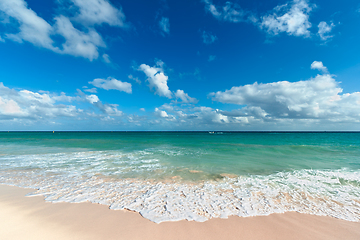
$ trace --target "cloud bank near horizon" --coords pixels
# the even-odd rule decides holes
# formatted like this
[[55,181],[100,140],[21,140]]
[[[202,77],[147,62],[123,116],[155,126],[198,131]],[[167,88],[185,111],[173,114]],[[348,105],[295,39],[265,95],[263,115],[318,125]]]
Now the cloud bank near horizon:
[[[269,83],[256,83],[239,86],[235,86],[228,90],[208,93],[212,100],[221,103],[241,106],[239,108],[229,111],[198,105],[196,99],[192,98],[182,90],[178,90],[174,93],[170,91],[166,83],[167,78],[161,66],[151,67],[147,65],[141,65],[140,70],[145,72],[149,82],[159,96],[178,99],[182,102],[173,101],[155,108],[152,112],[140,114],[125,114],[119,105],[103,103],[96,94],[86,94],[80,90],[73,96],[69,96],[64,93],[59,94],[41,91],[33,92],[25,89],[19,90],[9,88],[0,83],[0,110],[1,122],[12,121],[22,121],[27,124],[44,121],[55,121],[55,119],[75,119],[79,121],[94,118],[102,119],[112,126],[116,123],[123,127],[127,126],[131,129],[156,129],[156,125],[169,130],[187,130],[199,125],[198,130],[216,129],[225,130],[260,129],[272,127],[276,129],[281,125],[290,128],[296,123],[301,129],[314,130],[317,126],[321,128],[335,124],[349,123],[356,124],[360,123],[360,92],[344,93],[334,76],[328,73],[327,68],[319,61],[314,61],[311,65],[312,69],[321,71],[321,73],[310,79],[295,82],[281,81]],[[99,88],[126,91],[116,84],[121,81],[114,79],[102,80],[95,80],[91,84]]]

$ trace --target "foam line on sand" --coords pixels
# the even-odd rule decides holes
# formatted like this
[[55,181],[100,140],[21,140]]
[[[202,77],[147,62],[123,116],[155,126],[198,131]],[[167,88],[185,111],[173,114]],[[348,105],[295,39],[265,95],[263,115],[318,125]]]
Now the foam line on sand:
[[68,240],[75,239],[183,239],[293,239],[322,239],[326,240],[337,239],[360,239],[360,223],[346,221],[328,217],[323,217],[297,213],[273,214],[269,216],[250,217],[244,218],[234,216],[227,219],[212,219],[203,223],[186,221],[168,222],[157,224],[150,221],[133,212],[120,210],[111,210],[105,205],[86,203],[53,203],[45,202],[42,197],[25,197],[25,194],[33,190],[10,186],[0,185],[0,239],[19,239],[64,239]]

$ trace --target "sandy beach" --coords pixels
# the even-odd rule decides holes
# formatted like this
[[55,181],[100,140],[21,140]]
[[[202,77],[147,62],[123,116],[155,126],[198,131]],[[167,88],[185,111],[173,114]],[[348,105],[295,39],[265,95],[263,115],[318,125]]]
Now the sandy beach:
[[3,185],[0,185],[0,239],[105,239],[328,239],[360,239],[360,223],[341,220],[328,217],[322,217],[296,213],[275,214],[265,216],[242,218],[235,216],[225,219],[212,219],[203,223],[186,221],[168,222],[157,224],[145,219],[137,213],[119,210],[109,210],[107,206],[89,203],[53,203],[45,202],[42,197],[25,197],[25,194],[33,190]]

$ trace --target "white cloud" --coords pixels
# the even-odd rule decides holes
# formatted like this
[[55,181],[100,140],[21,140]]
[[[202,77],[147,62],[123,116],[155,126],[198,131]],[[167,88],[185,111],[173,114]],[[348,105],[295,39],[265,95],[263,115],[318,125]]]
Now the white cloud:
[[164,17],[163,16],[159,22],[159,26],[162,31],[163,32],[167,34],[171,33],[170,32],[170,25],[169,18]]
[[89,84],[91,84],[98,88],[104,89],[107,90],[116,90],[123,91],[127,93],[132,93],[132,86],[131,84],[127,82],[123,82],[111,77],[106,78],[108,79],[101,79],[99,78],[89,82]]
[[79,14],[74,18],[79,22],[85,25],[99,25],[105,23],[109,24],[111,26],[125,27],[125,16],[121,9],[118,9],[113,6],[106,0],[71,0],[79,9]]
[[176,120],[175,116],[172,115],[167,113],[166,111],[162,110],[158,109],[160,108],[155,108],[155,116],[157,116],[161,118],[166,120],[167,121],[176,121]]
[[141,84],[141,82],[138,78],[133,76],[134,75],[129,74],[131,75],[128,75],[128,78],[135,81],[137,84]]
[[159,66],[160,64],[160,67],[149,67],[151,66],[145,64],[141,64],[138,70],[144,72],[148,78],[146,79],[149,83],[149,88],[151,89],[155,89],[155,94],[166,97],[170,99],[174,96],[171,95],[173,95],[169,88],[167,84],[168,78],[169,77],[165,75],[160,63],[156,64]]
[[116,108],[120,105],[117,104],[104,104],[103,107],[103,111],[107,114],[111,116],[122,116],[123,114],[123,112],[117,109],[119,108]]
[[[59,102],[65,102],[80,101],[81,99],[81,98],[77,96],[78,97],[74,97],[66,95],[66,93],[62,92],[61,91],[60,95],[54,95],[53,93],[51,97],[54,101]],[[39,91],[39,93],[43,93],[50,94],[49,92],[41,91]]]
[[[290,35],[306,37],[310,37],[310,32],[311,24],[309,21],[309,14],[316,5],[309,5],[307,0],[293,0],[283,5],[276,6],[272,11],[272,12],[261,17],[260,20],[252,12],[243,10],[238,4],[228,1],[226,3],[224,7],[217,6],[210,0],[202,0],[205,4],[205,9],[213,15],[217,19],[221,21],[238,22],[247,22],[258,26],[269,34],[273,35],[277,35],[280,33],[285,32]],[[208,40],[211,42],[211,39],[207,38],[204,42]]]
[[90,95],[86,95],[86,97],[85,97],[88,102],[92,104],[93,104],[100,101],[97,95],[92,94]]
[[308,37],[310,36],[310,31],[307,29],[311,28],[311,24],[309,21],[309,13],[311,12],[312,8],[307,2],[306,0],[294,0],[291,2],[289,2],[283,5],[278,6],[274,8],[273,13],[262,17],[261,18],[260,28],[266,30],[270,34],[276,35],[282,32],[285,32],[290,35]]
[[86,92],[93,93],[97,93],[97,89],[95,88],[91,88],[90,90],[87,86],[83,86],[83,90]]
[[76,100],[77,98],[73,97],[73,98],[66,96],[63,92],[60,96],[58,95],[50,95],[47,93],[34,92],[26,90],[17,91],[13,89],[10,89],[4,86],[3,83],[0,83],[0,118],[4,119],[8,119],[25,118],[38,120],[47,117],[54,118],[60,116],[64,116],[73,117],[79,115],[79,110],[73,105],[56,104],[58,101],[62,102],[70,100]]
[[220,113],[217,109],[215,110],[209,107],[196,107],[192,110],[194,111],[193,116],[196,116],[198,121],[206,123],[229,123],[229,118],[226,116]]
[[328,71],[326,67],[325,67],[321,61],[314,61],[311,65],[311,69],[316,69],[322,71],[322,72],[327,73]]
[[[64,93],[57,94],[44,91],[33,92],[25,89],[17,90],[6,87],[0,81],[0,125],[3,130],[10,126],[30,130],[32,125],[39,129],[49,130],[48,126],[59,126],[63,125],[67,129],[75,129],[70,127],[76,125],[84,127],[84,121],[88,121],[88,123],[93,124],[97,121],[103,119],[108,119],[112,116],[112,120],[118,120],[124,116],[123,112],[119,110],[117,104],[105,104],[101,102],[98,96],[94,94],[87,95],[78,89],[78,96],[69,96]],[[78,103],[82,106],[90,105],[96,108],[86,107],[85,110],[77,107]],[[119,123],[119,120],[113,123]],[[101,121],[97,123],[101,125]],[[70,125],[65,124],[70,122]]]
[[208,61],[210,62],[215,60],[216,58],[216,56],[214,55],[209,55]]
[[196,99],[191,97],[186,93],[182,90],[178,89],[175,93],[176,94],[174,94],[177,99],[181,99],[183,103],[196,103],[199,101]]
[[244,117],[240,121],[240,117],[233,117],[225,115],[222,111],[208,107],[203,106],[195,107],[188,105],[189,107],[184,108],[180,108],[180,106],[170,106],[165,104],[160,107],[155,109],[155,114],[158,118],[154,121],[149,119],[149,123],[159,125],[160,123],[162,127],[167,127],[175,129],[184,129],[193,130],[195,129],[200,130],[214,129],[214,127],[231,125],[233,128],[234,124],[248,124],[252,121],[253,117]]
[[155,108],[155,113],[157,113],[160,117],[167,118],[168,116],[167,112],[162,110],[160,110],[157,108]]
[[123,114],[123,112],[117,109],[118,105],[119,104],[103,104],[100,100],[97,95],[93,94],[89,95],[85,95],[85,99],[91,104],[96,107],[101,111],[106,114],[112,116],[122,116]]
[[111,62],[110,58],[108,54],[103,54],[102,56],[103,60],[107,63],[111,63]]
[[162,105],[161,108],[165,109],[167,111],[174,111],[175,108],[176,107],[171,104],[168,104],[166,103]]
[[193,114],[186,116],[189,117],[189,116],[192,118],[197,120],[194,122],[198,122],[207,124],[222,123],[220,124],[229,123],[229,118],[226,116],[220,113],[217,109],[213,109],[209,107],[196,107],[192,109]]
[[328,40],[328,39],[333,37],[333,35],[328,35],[331,31],[334,26],[335,26],[332,22],[329,26],[326,22],[322,21],[323,22],[320,22],[318,26],[319,30],[318,31],[318,35],[320,36],[321,40],[325,41]]
[[4,99],[0,97],[0,113],[6,115],[15,115],[15,116],[19,114],[19,115],[23,115],[22,111],[20,107],[14,100],[10,99]]
[[15,19],[19,22],[19,32],[14,34],[12,33],[5,34],[6,37],[10,39],[21,43],[24,40],[29,42],[37,46],[46,48],[54,50],[53,41],[50,37],[52,33],[52,26],[39,16],[32,10],[27,7],[27,3],[23,0],[0,0],[0,11],[3,11],[6,15],[11,17]]
[[87,33],[80,31],[74,27],[72,23],[70,22],[69,18],[63,16],[59,16],[55,18],[56,23],[54,27],[57,30],[55,31],[65,38],[65,43],[62,44],[62,50],[58,52],[87,58],[91,61],[98,58],[98,47],[107,47],[103,41],[101,36],[93,29],[88,29]]
[[5,41],[0,35],[0,42],[5,42]]
[[318,119],[336,122],[347,121],[360,122],[360,92],[341,94],[342,90],[332,76],[328,74],[323,75],[318,75],[314,78],[305,81],[291,82],[284,81],[262,84],[256,83],[232,88],[223,92],[210,93],[212,100],[224,103],[229,103],[241,105],[246,105],[246,108],[241,109],[244,115],[253,115],[248,110],[256,108],[258,113],[256,117],[260,118],[261,114],[265,120],[293,119]]
[[255,22],[257,21],[256,17],[252,14],[248,12],[243,10],[239,5],[228,1],[226,2],[225,6],[222,7],[214,5],[211,0],[202,0],[205,4],[205,9],[209,12],[217,19],[221,21],[237,22],[241,22],[246,21]]
[[[37,46],[45,48],[61,54],[67,54],[87,58],[91,61],[98,58],[98,48],[104,48],[106,45],[101,36],[92,26],[106,23],[112,26],[124,27],[124,21],[125,17],[121,10],[114,8],[107,0],[72,0],[79,9],[79,13],[74,17],[70,18],[63,15],[59,15],[54,18],[55,24],[52,26],[45,20],[37,15],[33,10],[28,8],[27,3],[23,0],[2,0],[0,3],[0,12],[5,13],[6,17],[10,17],[16,20],[19,24],[18,33],[6,33],[4,37],[20,43],[27,41]],[[81,22],[82,26],[78,24],[76,29],[71,21]],[[58,36],[64,37],[65,42],[61,44],[61,40]],[[110,61],[105,54],[103,57],[106,62]],[[3,21],[2,24],[11,24],[11,21]],[[60,44],[62,48],[57,47]]]
[[[186,93],[182,90],[178,89],[177,91],[173,93],[169,88],[167,84],[168,79],[168,75],[167,77],[164,72],[163,67],[166,64],[160,60],[156,61],[156,66],[152,67],[149,67],[151,66],[145,64],[141,64],[138,70],[144,72],[148,78],[146,79],[149,83],[149,88],[151,89],[155,89],[155,94],[166,97],[170,99],[174,97],[177,99],[182,99],[180,100],[184,103],[196,103],[199,101],[196,99],[191,97]],[[134,78],[130,74],[129,78]]]
[[203,42],[206,44],[210,44],[214,43],[217,39],[218,38],[214,35],[208,32],[204,31],[202,33]]

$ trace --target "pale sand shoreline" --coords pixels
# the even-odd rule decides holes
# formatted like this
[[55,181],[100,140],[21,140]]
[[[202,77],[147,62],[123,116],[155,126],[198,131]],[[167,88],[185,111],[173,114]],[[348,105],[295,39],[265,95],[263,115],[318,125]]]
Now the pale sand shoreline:
[[183,221],[175,222],[166,222],[159,224],[154,223],[133,212],[109,210],[107,206],[88,203],[53,203],[45,202],[42,197],[25,197],[25,194],[33,190],[15,187],[0,185],[0,239],[4,240],[41,239],[142,239],[248,239],[322,239],[326,240],[337,239],[360,239],[360,223],[341,220],[328,217],[322,217],[296,213],[274,214],[266,216],[242,218],[235,216],[225,219],[212,219],[203,223]]

